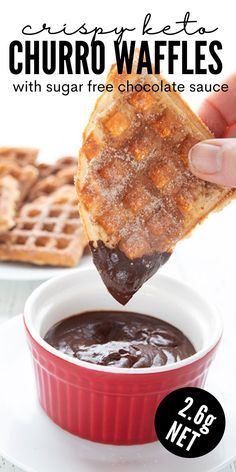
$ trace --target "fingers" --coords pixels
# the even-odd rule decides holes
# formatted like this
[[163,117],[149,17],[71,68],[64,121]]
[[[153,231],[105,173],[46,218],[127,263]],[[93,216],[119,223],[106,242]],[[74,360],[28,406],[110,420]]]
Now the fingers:
[[[206,123],[210,130],[214,133],[216,137],[225,137],[232,136],[232,129],[231,129],[236,122],[236,72],[226,81],[229,87],[227,92],[220,92],[211,94],[203,103],[199,110],[199,114],[202,120]],[[235,126],[234,129],[235,132]]]
[[224,133],[227,128],[227,123],[223,116],[221,114],[219,110],[214,106],[211,103],[209,99],[206,99],[200,108],[198,113],[202,120],[214,134],[217,137],[223,137]]
[[215,139],[203,141],[196,144],[189,152],[189,162],[191,171],[198,177],[203,179],[220,185],[232,187],[236,187],[236,138],[232,139]]

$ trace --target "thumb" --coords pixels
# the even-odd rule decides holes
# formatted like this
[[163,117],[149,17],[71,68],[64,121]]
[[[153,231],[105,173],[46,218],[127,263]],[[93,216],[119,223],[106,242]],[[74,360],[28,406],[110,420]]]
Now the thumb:
[[236,138],[228,139],[212,139],[200,142],[192,147],[189,152],[189,159],[190,171],[198,177],[203,179],[220,185],[232,187],[236,187]]

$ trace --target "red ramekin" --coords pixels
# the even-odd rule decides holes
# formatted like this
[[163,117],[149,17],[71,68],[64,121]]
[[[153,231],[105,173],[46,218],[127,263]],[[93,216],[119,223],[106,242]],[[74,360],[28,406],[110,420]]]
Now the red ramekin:
[[[119,305],[105,289],[95,269],[85,268],[53,279],[40,285],[30,296],[25,304],[24,319],[27,336],[33,358],[39,401],[46,413],[57,425],[70,432],[83,438],[102,443],[121,445],[143,444],[157,440],[154,425],[155,412],[161,400],[169,393],[175,389],[187,386],[202,387],[222,333],[222,322],[217,310],[190,287],[171,278],[161,275],[151,278],[124,308]],[[100,309],[130,311],[138,312],[158,317],[172,324],[183,331],[193,344],[197,352],[186,359],[170,365],[152,368],[121,368],[95,365],[73,358],[58,351],[43,340],[43,336],[52,325],[62,319],[81,312]]]

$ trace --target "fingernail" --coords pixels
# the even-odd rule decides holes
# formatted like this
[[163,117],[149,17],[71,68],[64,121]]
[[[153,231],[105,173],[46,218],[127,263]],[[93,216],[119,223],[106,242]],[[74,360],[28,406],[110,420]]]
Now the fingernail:
[[220,171],[222,166],[221,155],[220,157],[221,151],[221,147],[212,144],[202,143],[198,143],[192,147],[189,153],[189,157],[190,165],[198,172],[204,174],[212,174],[216,173]]

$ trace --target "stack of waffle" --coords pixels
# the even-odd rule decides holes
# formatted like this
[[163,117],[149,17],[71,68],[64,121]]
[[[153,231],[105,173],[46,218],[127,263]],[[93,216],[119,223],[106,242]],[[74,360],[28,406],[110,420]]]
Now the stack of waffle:
[[77,265],[83,253],[86,243],[79,215],[73,180],[76,169],[76,159],[72,157],[64,157],[60,159],[53,165],[41,164],[37,163],[38,150],[26,148],[0,148],[0,260],[17,261],[26,262],[41,265],[66,266],[70,267]]

